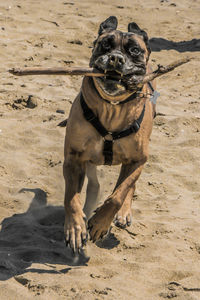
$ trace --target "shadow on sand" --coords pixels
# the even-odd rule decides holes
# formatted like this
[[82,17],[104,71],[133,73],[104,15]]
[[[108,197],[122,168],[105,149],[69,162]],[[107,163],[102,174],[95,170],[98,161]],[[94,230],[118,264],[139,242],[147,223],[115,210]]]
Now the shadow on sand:
[[155,52],[158,52],[164,50],[175,50],[181,53],[189,51],[190,52],[200,51],[200,39],[193,39],[189,41],[185,41],[177,42],[170,41],[163,38],[151,38],[150,41],[151,50]]
[[[64,210],[63,206],[53,206],[47,205],[47,195],[42,189],[28,189],[24,188],[19,192],[24,192],[28,191],[34,193],[34,197],[27,211],[21,214],[15,214],[12,216],[3,220],[1,224],[2,225],[0,233],[0,280],[6,280],[13,276],[25,273],[26,272],[49,273],[67,273],[71,268],[68,266],[75,266],[86,265],[89,259],[85,255],[83,251],[77,256],[73,256],[71,250],[65,247],[63,230],[64,220]],[[30,268],[32,263],[40,263],[46,265],[45,269]],[[48,266],[47,264],[54,264],[66,265],[66,268],[58,271],[52,266]]]

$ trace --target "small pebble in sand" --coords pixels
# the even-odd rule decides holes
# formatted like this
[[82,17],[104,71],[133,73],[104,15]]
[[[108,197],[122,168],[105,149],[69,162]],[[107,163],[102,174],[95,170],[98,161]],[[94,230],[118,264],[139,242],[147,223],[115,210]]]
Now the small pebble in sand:
[[57,108],[56,113],[65,114],[65,111],[61,109],[58,109]]
[[37,100],[34,96],[30,95],[29,96],[27,102],[27,107],[32,109],[33,108],[37,107],[38,105]]

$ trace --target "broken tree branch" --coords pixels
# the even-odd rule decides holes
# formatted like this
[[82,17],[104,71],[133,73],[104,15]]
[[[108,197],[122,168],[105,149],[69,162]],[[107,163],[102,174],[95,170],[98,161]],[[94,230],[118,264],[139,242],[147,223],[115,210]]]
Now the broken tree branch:
[[18,68],[14,68],[8,71],[11,73],[11,74],[19,76],[30,75],[71,75],[69,76],[77,75],[92,76],[101,77],[106,75],[95,69],[91,68],[84,68],[76,67],[78,68],[72,67],[59,67],[52,68],[34,67],[30,68],[26,67],[28,68],[21,68],[23,69]]
[[[65,68],[67,67],[53,68],[34,67],[32,68],[14,68],[8,71],[12,74],[17,76],[32,75],[71,75],[69,76],[77,75],[97,77],[101,77],[106,76],[106,74],[92,68],[78,68],[80,67],[74,68]],[[151,73],[147,74],[143,79],[141,83],[145,83],[165,74],[173,70],[179,66],[188,62],[193,58],[185,58],[180,60],[179,60],[172,63],[166,66],[164,66],[158,65],[157,69]]]
[[151,81],[157,77],[161,76],[167,73],[172,71],[176,68],[188,62],[193,59],[188,57],[174,62],[166,66],[158,65],[158,68],[154,71],[153,72],[146,75],[143,80],[142,83],[145,83]]

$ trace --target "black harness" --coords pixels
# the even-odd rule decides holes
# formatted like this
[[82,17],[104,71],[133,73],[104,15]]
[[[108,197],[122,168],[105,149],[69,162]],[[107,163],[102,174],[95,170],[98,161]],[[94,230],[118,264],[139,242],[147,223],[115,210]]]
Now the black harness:
[[[86,120],[91,123],[91,124],[98,132],[103,138],[104,142],[103,152],[104,158],[104,164],[107,165],[112,165],[113,157],[113,146],[114,140],[129,136],[130,134],[135,133],[139,130],[144,116],[145,110],[145,105],[144,103],[143,109],[138,119],[134,121],[132,125],[126,129],[119,132],[109,132],[101,123],[99,119],[94,113],[88,106],[85,101],[82,92],[80,95],[80,101],[83,112],[83,114]],[[137,92],[127,99],[131,99],[129,101],[133,99],[137,97]],[[126,99],[125,101],[119,103],[124,103],[128,101]]]

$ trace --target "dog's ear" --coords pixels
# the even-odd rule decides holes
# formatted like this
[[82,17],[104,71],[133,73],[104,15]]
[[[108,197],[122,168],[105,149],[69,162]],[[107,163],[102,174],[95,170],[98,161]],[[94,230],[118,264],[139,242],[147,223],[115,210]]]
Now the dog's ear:
[[110,17],[105,20],[105,21],[101,23],[99,29],[98,34],[100,35],[105,31],[116,30],[118,23],[117,18],[114,16],[110,16]]
[[134,22],[130,23],[128,25],[128,32],[130,32],[137,33],[141,31],[140,27]]
[[128,25],[128,32],[132,32],[142,36],[145,43],[150,54],[151,51],[148,37],[147,33],[144,30],[140,29],[140,27],[134,22],[130,23]]

